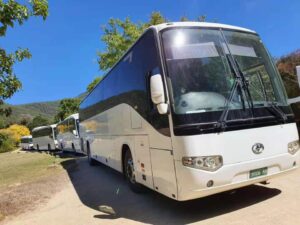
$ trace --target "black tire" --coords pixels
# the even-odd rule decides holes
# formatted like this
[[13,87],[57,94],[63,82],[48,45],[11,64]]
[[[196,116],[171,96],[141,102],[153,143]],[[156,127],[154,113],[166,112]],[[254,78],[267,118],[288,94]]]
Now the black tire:
[[128,183],[131,190],[136,193],[142,193],[143,191],[143,186],[140,184],[136,182],[134,171],[134,167],[133,160],[130,150],[127,150],[125,153],[124,161],[123,163],[124,167],[124,171],[125,177]]
[[39,147],[39,145],[36,146],[36,147],[38,151],[40,150]]
[[75,153],[76,152],[75,147],[73,142],[72,144],[72,149]]
[[87,149],[87,156],[89,165],[92,166],[96,165],[96,161],[91,157],[91,154],[90,149],[88,144]]
[[48,144],[48,151],[51,151],[51,146],[52,145]]

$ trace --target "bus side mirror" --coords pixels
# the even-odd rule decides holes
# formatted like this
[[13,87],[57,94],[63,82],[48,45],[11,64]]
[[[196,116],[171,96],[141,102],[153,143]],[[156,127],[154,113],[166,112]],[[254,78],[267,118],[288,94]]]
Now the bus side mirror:
[[72,131],[73,135],[77,136],[77,132],[78,131],[74,130]]
[[150,85],[151,99],[152,101],[156,106],[160,114],[166,114],[168,111],[168,105],[169,104],[165,103],[165,95],[164,91],[162,78],[160,74],[156,74],[156,75],[151,76],[150,81]]
[[296,66],[296,71],[298,82],[299,88],[300,86],[300,65],[298,66]]

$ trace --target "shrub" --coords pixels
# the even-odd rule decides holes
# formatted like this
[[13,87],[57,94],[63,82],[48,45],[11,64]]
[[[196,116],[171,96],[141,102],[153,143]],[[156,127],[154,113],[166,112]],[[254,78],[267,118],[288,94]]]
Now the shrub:
[[30,131],[29,130],[26,126],[15,124],[14,124],[10,126],[6,129],[3,129],[3,132],[5,132],[14,140],[15,144],[15,146],[18,146],[20,142],[21,137],[24,136],[30,135]]
[[0,153],[6,152],[8,151],[12,151],[15,147],[15,143],[13,139],[11,137],[7,132],[0,131]]

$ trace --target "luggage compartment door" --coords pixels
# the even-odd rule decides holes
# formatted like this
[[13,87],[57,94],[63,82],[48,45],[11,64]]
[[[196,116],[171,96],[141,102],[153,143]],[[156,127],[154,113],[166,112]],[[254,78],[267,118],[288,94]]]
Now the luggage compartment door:
[[157,149],[151,148],[150,151],[151,155],[152,169],[153,177],[154,189],[159,192],[171,198],[176,199],[177,199],[177,190],[176,179],[173,154],[171,150],[167,150]]

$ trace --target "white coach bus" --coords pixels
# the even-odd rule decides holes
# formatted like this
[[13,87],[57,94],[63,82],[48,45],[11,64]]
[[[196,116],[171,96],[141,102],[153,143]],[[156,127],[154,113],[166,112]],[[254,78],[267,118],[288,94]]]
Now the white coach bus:
[[144,33],[109,72],[105,77],[80,104],[80,130],[84,148],[91,164],[96,160],[124,173],[132,190],[138,191],[141,186],[145,186],[169,197],[181,201],[198,198],[264,181],[297,168],[300,162],[299,139],[293,113],[287,102],[287,97],[278,72],[271,58],[258,35],[254,31],[238,27],[213,23],[187,22],[161,24],[149,27]]
[[29,150],[33,149],[33,147],[32,136],[30,135],[26,136],[22,136],[20,142],[20,147],[24,150]]
[[56,150],[58,146],[57,147],[56,132],[56,124],[53,124],[53,125],[37,127],[32,130],[33,143],[33,147],[37,150]]
[[79,134],[79,117],[78,113],[71,115],[61,122],[57,124],[57,134],[58,148],[63,151],[80,152],[81,152],[81,148]]

